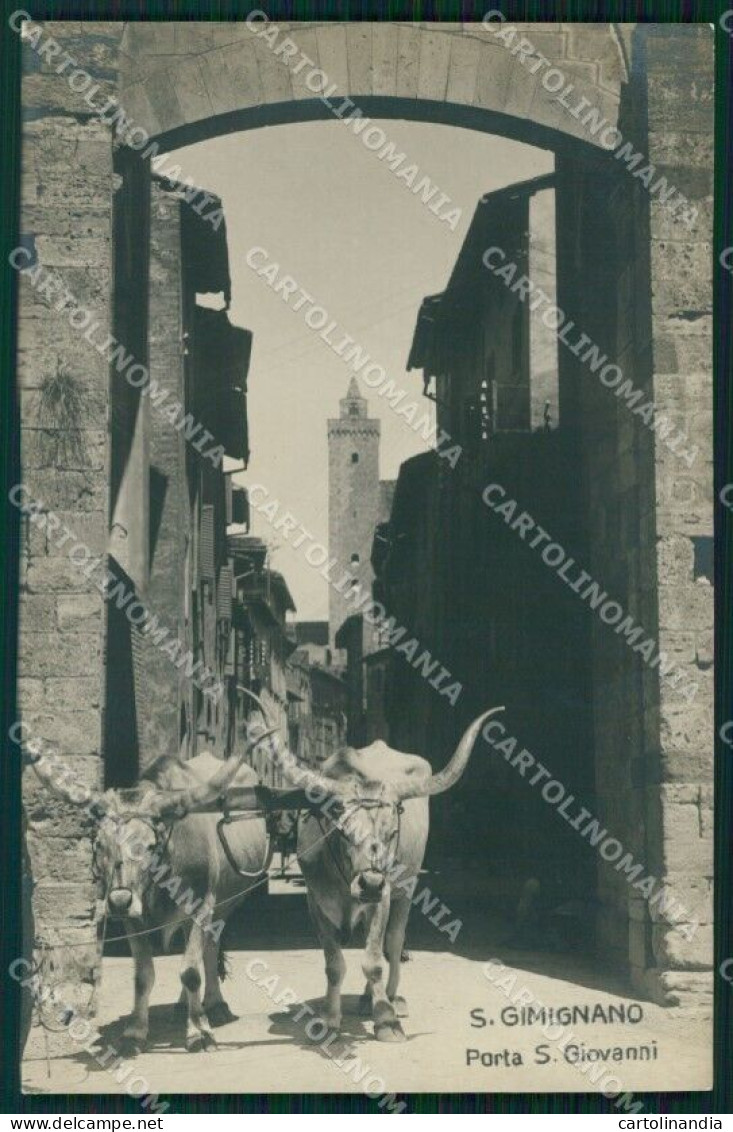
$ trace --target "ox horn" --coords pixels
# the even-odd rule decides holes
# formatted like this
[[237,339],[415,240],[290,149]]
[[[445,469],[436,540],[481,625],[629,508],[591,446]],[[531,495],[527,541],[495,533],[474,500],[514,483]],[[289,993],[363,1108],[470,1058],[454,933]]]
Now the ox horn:
[[161,792],[161,796],[153,800],[152,809],[157,816],[162,817],[168,814],[178,813],[183,816],[190,811],[210,803],[220,795],[232,781],[247,756],[255,747],[273,734],[276,729],[267,729],[249,742],[241,755],[234,755],[225,761],[210,780],[188,790]]
[[[273,744],[274,756],[278,764],[286,776],[290,778],[295,786],[307,790],[317,791],[323,794],[339,794],[339,786],[336,781],[298,762],[286,746],[282,744]],[[266,722],[270,723],[267,710],[261,700],[253,692],[241,685],[237,685],[238,690],[252,699],[258,706]],[[273,728],[261,735],[262,739],[277,729]]]
[[445,792],[458,782],[466,768],[476,740],[483,725],[491,716],[504,710],[503,705],[489,710],[481,715],[467,728],[447,766],[440,772],[413,784],[409,783],[399,791],[401,798],[435,795]]
[[47,756],[36,752],[24,747],[24,752],[40,781],[50,790],[70,805],[81,806],[87,806],[91,813],[92,808],[98,806],[104,796],[101,792],[80,783],[76,785],[70,785],[60,780],[59,769],[68,770],[60,762],[55,760],[51,761]]

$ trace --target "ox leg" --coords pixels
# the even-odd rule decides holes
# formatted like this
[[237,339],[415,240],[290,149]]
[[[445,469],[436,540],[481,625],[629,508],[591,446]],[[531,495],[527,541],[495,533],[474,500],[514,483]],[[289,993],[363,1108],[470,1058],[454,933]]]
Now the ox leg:
[[373,913],[368,927],[365,958],[363,969],[371,995],[375,1037],[378,1041],[389,1042],[400,1042],[406,1039],[393,1006],[388,997],[384,979],[384,956],[383,952],[390,905],[389,895],[386,894]]
[[405,999],[397,994],[401,971],[402,953],[411,903],[407,900],[392,901],[385,937],[384,952],[389,964],[389,974],[387,984],[387,996],[393,1006],[397,1017],[408,1017],[408,1009]]
[[143,936],[130,933],[128,939],[134,962],[134,1004],[132,1016],[124,1029],[121,1045],[126,1057],[143,1049],[148,1037],[149,1023],[149,1001],[155,978],[152,944],[149,936]]
[[216,1045],[214,1037],[203,1009],[201,994],[201,971],[205,947],[205,937],[201,925],[194,921],[191,925],[183,958],[180,978],[188,998],[188,1015],[186,1029],[186,1048],[190,1053],[208,1049]]
[[332,924],[320,911],[315,901],[309,896],[308,900],[311,916],[324,951],[327,982],[323,1020],[328,1026],[336,1031],[340,1030],[342,1017],[341,1002],[341,987],[346,969],[346,965],[336,935],[336,931]]
[[207,935],[204,944],[203,959],[205,978],[205,989],[203,1003],[203,1008],[209,1022],[212,1027],[222,1026],[237,1019],[222,996],[219,973],[219,942]]

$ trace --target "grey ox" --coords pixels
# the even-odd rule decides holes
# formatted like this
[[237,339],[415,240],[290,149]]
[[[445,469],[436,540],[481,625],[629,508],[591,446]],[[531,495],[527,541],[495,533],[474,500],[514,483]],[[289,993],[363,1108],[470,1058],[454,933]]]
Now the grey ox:
[[[382,1042],[403,1042],[405,1035],[398,1018],[407,1015],[406,1002],[397,994],[404,939],[411,902],[404,886],[390,884],[394,878],[418,877],[422,864],[429,830],[429,796],[443,793],[458,782],[468,763],[476,739],[487,718],[504,709],[497,707],[479,716],[466,730],[450,762],[440,773],[434,774],[425,758],[399,752],[379,740],[362,749],[347,748],[329,757],[317,772],[296,762],[291,753],[273,741],[270,745],[284,773],[299,787],[304,787],[312,808],[300,816],[297,853],[306,884],[310,912],[325,953],[327,985],[323,1021],[337,1031],[341,1024],[341,985],[346,971],[341,946],[359,922],[365,927],[366,943],[363,971],[367,980],[361,1006],[373,1016],[375,1037]],[[385,981],[385,957],[389,970]]]
[[[227,826],[227,839],[234,861],[251,876],[244,880],[229,863],[216,833],[216,812],[190,813],[194,808],[212,803],[228,786],[253,786],[258,782],[253,769],[243,764],[244,754],[223,762],[207,752],[185,763],[167,755],[155,761],[134,788],[92,792],[62,785],[44,758],[32,763],[43,782],[70,802],[85,807],[96,820],[94,851],[96,871],[104,892],[105,914],[122,922],[134,960],[134,1009],[124,1031],[120,1051],[127,1056],[140,1050],[147,1041],[149,1001],[155,978],[153,958],[154,932],[159,931],[165,950],[178,930],[186,940],[180,975],[182,986],[179,1008],[186,1011],[186,1048],[192,1052],[216,1045],[211,1028],[234,1020],[220,989],[220,939],[226,919],[261,876],[267,853],[267,836],[264,818],[257,816]],[[267,731],[248,744],[248,751],[271,734]],[[201,998],[201,967],[204,974],[204,994]]]

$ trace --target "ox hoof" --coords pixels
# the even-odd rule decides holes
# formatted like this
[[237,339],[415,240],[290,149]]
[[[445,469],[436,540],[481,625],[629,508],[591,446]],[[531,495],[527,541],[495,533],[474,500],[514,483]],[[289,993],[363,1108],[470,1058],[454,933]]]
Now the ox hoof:
[[408,1007],[406,1001],[402,996],[397,995],[390,1000],[395,1013],[398,1018],[403,1017],[408,1017],[409,1015]]
[[382,1042],[397,1043],[405,1041],[405,1034],[399,1022],[396,1019],[391,1021],[385,1021],[375,1024],[375,1036],[376,1040]]
[[372,1013],[372,999],[371,994],[365,992],[359,997],[358,1008],[359,1014],[364,1017],[371,1017]]
[[212,1049],[216,1048],[217,1043],[213,1035],[208,1031],[197,1031],[187,1036],[186,1041],[186,1047],[187,1051],[192,1053],[201,1052],[206,1052]]
[[227,1024],[236,1021],[237,1017],[230,1009],[225,1001],[215,1003],[211,1006],[204,1009],[209,1023],[213,1027],[219,1027]]
[[146,1043],[146,1036],[136,1033],[124,1033],[119,1043],[119,1052],[125,1058],[131,1058],[137,1056],[144,1050]]

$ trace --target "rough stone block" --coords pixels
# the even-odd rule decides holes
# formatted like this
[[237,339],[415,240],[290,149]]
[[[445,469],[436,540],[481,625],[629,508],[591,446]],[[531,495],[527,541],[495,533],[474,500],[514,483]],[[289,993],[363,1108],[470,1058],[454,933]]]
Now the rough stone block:
[[452,37],[442,33],[433,33],[427,32],[422,34],[418,74],[417,98],[441,101],[446,97]]
[[104,476],[71,471],[65,472],[48,472],[40,470],[33,470],[31,475],[26,478],[26,485],[32,497],[43,501],[48,508],[57,511],[99,512],[106,503],[107,488]]
[[43,680],[32,678],[19,678],[16,687],[18,711],[22,718],[24,711],[36,711],[45,704],[45,689]]
[[680,929],[663,924],[655,924],[652,930],[654,955],[658,966],[684,970],[706,970],[711,967],[713,959],[713,930],[711,925],[696,927],[690,940]]
[[77,92],[72,89],[62,75],[35,73],[26,72],[22,77],[22,103],[24,115],[43,115],[52,116],[61,113],[92,119],[97,111],[104,107],[108,100],[114,98],[118,93],[115,81],[100,77],[87,87],[85,92]]
[[[711,54],[705,67],[693,74],[690,70],[690,60],[686,60],[683,71],[676,70],[668,62],[665,67],[666,73],[650,74],[648,80],[649,117],[657,130],[684,131],[712,134],[714,101],[714,87],[712,69],[712,43]],[[686,71],[692,82],[682,81]]]
[[100,472],[105,468],[106,462],[108,438],[106,433],[94,430],[84,429],[64,433],[50,429],[23,429],[22,439],[24,447],[23,458],[24,469],[37,468],[54,468],[59,470]]
[[686,924],[691,925],[697,922],[711,925],[713,917],[713,892],[711,879],[701,876],[677,875],[668,873],[664,878],[663,895],[657,900],[650,901],[647,906],[650,918],[656,923],[665,924]]
[[262,95],[264,103],[272,103],[291,100],[293,95],[290,72],[281,57],[275,56],[266,44],[255,40],[254,47],[256,60],[262,88]]
[[397,88],[397,96],[404,98],[416,98],[417,94],[420,48],[420,33],[416,28],[400,26],[398,37]]
[[[23,772],[23,798],[26,816],[30,828],[41,837],[71,837],[86,836],[94,829],[94,823],[83,805],[74,805],[64,800],[42,781],[31,767]],[[57,754],[58,759],[70,769],[69,781],[90,791],[100,790],[102,784],[103,766],[101,758],[62,754]]]
[[505,105],[505,112],[518,117],[527,118],[530,113],[530,109],[535,99],[537,87],[542,76],[539,69],[533,73],[530,67],[516,65],[511,69]]
[[657,547],[658,568],[660,583],[667,585],[686,583],[690,584],[693,580],[694,552],[693,542],[690,538],[680,535],[668,535],[658,540]]
[[81,837],[77,834],[66,837],[50,836],[36,837],[31,834],[28,838],[29,851],[33,876],[47,882],[55,882],[68,883],[70,876],[84,883],[92,883],[92,862],[91,839]]
[[[128,115],[135,125],[145,130],[151,139],[161,132],[161,126],[152,104],[144,80],[127,85],[123,84],[120,94],[121,100]],[[136,69],[143,57],[139,55],[136,60]]]
[[206,86],[200,60],[195,57],[183,57],[176,65],[175,71],[176,95],[183,114],[187,122],[194,122],[211,115],[214,111]]
[[668,874],[687,875],[709,875],[712,869],[712,839],[702,836],[699,803],[699,787],[673,783],[667,783],[648,789],[649,802],[647,821],[647,829],[650,848],[649,867],[656,876],[663,877]]
[[705,1001],[712,997],[713,989],[713,972],[702,975],[698,975],[685,972],[670,971],[661,974],[660,979],[662,985],[671,997],[675,998],[681,1004],[688,1000],[687,995]]
[[[36,556],[29,559],[25,582],[28,592],[35,598],[39,595],[44,595],[49,592],[58,593],[92,594],[94,590],[93,583],[82,574],[82,567],[64,557],[40,557]],[[73,548],[73,542],[68,545]],[[78,561],[83,561],[80,555]]]
[[102,689],[102,681],[101,672],[90,677],[69,679],[61,677],[52,677],[45,680],[44,685],[45,692],[44,699],[44,705],[48,708],[61,709],[69,711],[95,711],[99,709],[101,703]]
[[96,893],[94,883],[47,883],[39,882],[36,887],[33,900],[34,914],[39,923],[50,926],[60,926],[70,929],[88,924],[95,919]]
[[101,629],[103,601],[101,595],[90,595],[60,596],[57,601],[57,612],[58,626],[61,631],[70,630],[80,632],[100,633]]
[[372,90],[375,95],[394,96],[397,88],[397,54],[399,33],[398,29],[389,24],[374,23],[372,27]]
[[712,629],[714,612],[713,591],[711,586],[702,582],[693,583],[686,585],[670,585],[660,584],[659,589],[659,620],[660,630],[668,630],[689,631],[699,629]]
[[698,692],[691,702],[675,697],[673,692],[665,689],[660,708],[660,739],[663,749],[696,750],[713,749],[713,718],[707,697],[700,694],[701,684],[705,674],[698,671],[692,670],[689,675],[690,681],[698,684]]
[[[186,119],[177,95],[174,69],[170,74],[166,69],[159,67],[150,73],[143,83],[143,88],[147,99],[157,120],[165,123],[167,128],[174,128],[185,124]],[[147,130],[147,122],[135,119],[135,124]]]
[[711,246],[709,242],[689,243],[678,240],[660,240],[652,239],[651,251],[652,308],[654,317],[675,315],[687,319],[710,313],[712,304],[712,281],[710,269]]
[[91,756],[99,753],[101,741],[101,720],[99,711],[91,710],[79,711],[57,710],[53,714],[41,713],[25,713],[24,721],[34,734],[50,745],[56,746],[61,750],[77,756]]
[[56,627],[56,605],[54,597],[41,594],[21,594],[19,605],[19,631],[23,633],[31,631],[53,632]]
[[[671,782],[687,782],[691,780],[710,781],[713,775],[713,744],[706,748],[704,738],[697,738],[698,745],[693,749],[677,749],[666,744],[658,755],[657,774],[660,781]],[[665,738],[669,737],[665,730]]]
[[61,636],[56,633],[28,632],[19,640],[19,670],[22,675],[43,678],[50,676],[64,677],[83,676],[93,676],[98,670],[101,652],[100,641],[92,634],[78,634],[68,633]]
[[[339,96],[344,97],[349,87],[346,42],[346,29],[342,24],[320,26],[316,31],[317,50],[321,68],[328,77],[327,88],[336,83],[337,91],[330,97],[334,105],[338,104]],[[386,84],[388,71],[386,60],[390,43],[395,43],[394,50],[396,55],[396,45],[397,31],[387,25],[378,25],[374,32],[386,33],[379,35],[382,82]],[[387,94],[395,92],[384,89],[377,92]]]
[[372,94],[372,23],[349,23],[346,27],[346,38],[350,95],[358,103],[359,96]]
[[[105,553],[107,538],[107,519],[104,512],[87,512],[79,513],[59,511],[54,513],[59,520],[60,526],[51,530],[45,529],[46,543],[45,552],[51,557],[68,557],[70,548],[76,543],[85,545],[95,557]],[[70,531],[72,538],[67,538]]]
[[475,104],[480,107],[500,112],[504,110],[509,88],[509,82],[513,67],[516,66],[508,52],[502,47],[490,44],[482,44],[477,66],[477,76]]

